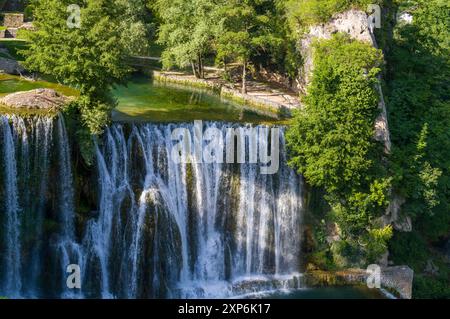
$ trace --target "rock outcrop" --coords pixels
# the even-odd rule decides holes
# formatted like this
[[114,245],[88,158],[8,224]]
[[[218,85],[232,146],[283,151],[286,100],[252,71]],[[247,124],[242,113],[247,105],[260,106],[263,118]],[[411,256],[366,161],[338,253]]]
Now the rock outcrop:
[[59,109],[67,103],[70,99],[60,94],[53,90],[49,89],[36,89],[34,90],[14,93],[6,96],[0,99],[0,103],[10,108],[22,109],[37,110],[48,110],[55,111]]
[[16,60],[0,57],[0,73],[3,73],[15,75],[19,75],[24,74],[25,70]]
[[[302,93],[307,93],[307,87],[310,82],[314,65],[312,47],[312,42],[316,39],[330,39],[334,33],[341,32],[349,34],[351,38],[369,43],[376,47],[378,47],[369,22],[369,16],[363,11],[351,9],[343,13],[335,14],[329,22],[323,24],[310,26],[309,31],[300,40],[299,46],[303,61],[303,67],[300,72],[299,89]],[[383,143],[385,147],[385,152],[390,153],[391,147],[391,143],[388,124],[386,106],[381,88],[378,84],[377,89],[379,92],[380,100],[379,104],[380,114],[375,122],[375,139]]]
[[404,198],[397,195],[393,195],[392,198],[384,216],[382,216],[381,221],[383,226],[386,226],[390,224],[398,231],[405,232],[412,232],[412,221],[409,216],[405,216],[401,214],[401,207],[405,202]]

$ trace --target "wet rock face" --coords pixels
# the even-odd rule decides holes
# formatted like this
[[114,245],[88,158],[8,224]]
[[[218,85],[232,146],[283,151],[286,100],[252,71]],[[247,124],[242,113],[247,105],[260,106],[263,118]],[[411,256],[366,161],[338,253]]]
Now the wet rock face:
[[15,60],[6,58],[0,57],[0,73],[3,73],[15,75],[19,75],[23,73],[25,71],[23,67],[16,61]]
[[414,274],[413,270],[407,266],[396,266],[382,269],[381,278],[381,282],[383,286],[396,290],[399,294],[401,298],[406,299],[412,299],[412,285]]
[[8,107],[13,108],[17,108],[39,110],[58,110],[68,102],[70,99],[62,95],[53,90],[49,89],[37,89],[32,91],[19,92],[8,95],[0,99],[0,103]]

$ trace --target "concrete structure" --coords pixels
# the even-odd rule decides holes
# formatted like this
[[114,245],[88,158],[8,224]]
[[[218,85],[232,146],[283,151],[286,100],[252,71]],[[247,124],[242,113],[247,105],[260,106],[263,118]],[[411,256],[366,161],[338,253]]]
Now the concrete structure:
[[4,16],[4,26],[8,28],[17,28],[21,27],[24,23],[24,14],[18,13],[5,13]]

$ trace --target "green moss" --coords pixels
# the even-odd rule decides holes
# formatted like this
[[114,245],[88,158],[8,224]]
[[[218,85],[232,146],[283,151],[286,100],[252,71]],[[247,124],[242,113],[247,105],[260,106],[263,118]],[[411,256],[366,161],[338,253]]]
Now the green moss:
[[25,118],[33,117],[38,116],[48,116],[52,117],[56,116],[58,112],[54,110],[43,110],[41,109],[35,110],[20,108],[11,108],[4,105],[0,104],[0,114],[11,114],[18,115]]

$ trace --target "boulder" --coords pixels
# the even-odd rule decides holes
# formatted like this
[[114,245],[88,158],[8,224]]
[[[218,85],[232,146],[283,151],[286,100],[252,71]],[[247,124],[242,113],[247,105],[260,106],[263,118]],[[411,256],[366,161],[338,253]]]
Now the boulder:
[[15,75],[21,75],[25,70],[18,62],[12,59],[11,59],[0,57],[0,73],[3,73]]
[[393,267],[382,268],[381,277],[381,283],[383,287],[390,288],[394,290],[399,294],[402,299],[412,299],[412,287],[414,272],[410,267],[406,266],[395,266]]
[[70,99],[64,96],[53,90],[49,89],[36,89],[34,90],[14,93],[6,96],[0,99],[0,103],[8,107],[13,108],[23,109],[42,110],[58,110],[67,103]]

